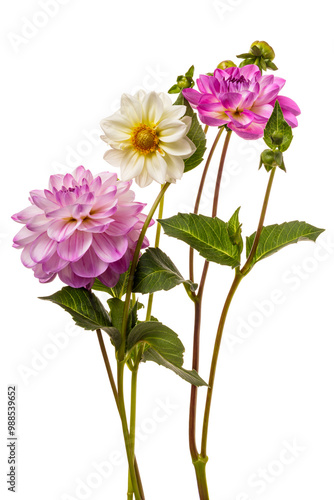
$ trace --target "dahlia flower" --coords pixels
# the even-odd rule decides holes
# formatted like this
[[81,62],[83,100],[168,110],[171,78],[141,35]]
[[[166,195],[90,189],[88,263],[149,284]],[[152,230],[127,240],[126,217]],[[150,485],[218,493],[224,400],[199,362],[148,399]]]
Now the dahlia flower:
[[162,93],[151,92],[147,93],[141,90],[133,96],[125,94],[121,97],[121,109],[109,117],[101,121],[101,126],[105,134],[101,138],[113,148],[105,153],[104,159],[116,167],[120,167],[122,180],[126,181],[134,178],[137,184],[142,187],[147,186],[154,180],[161,184],[167,182],[174,182],[182,177],[184,170],[184,160],[192,155],[196,149],[193,143],[186,137],[192,121],[190,117],[184,115],[187,108],[183,105],[173,105],[171,99],[166,95]]
[[284,79],[269,75],[262,76],[259,68],[255,65],[247,65],[241,68],[231,67],[224,69],[216,69],[213,76],[201,75],[197,82],[199,91],[192,89],[184,89],[183,94],[193,108],[197,109],[202,122],[211,126],[220,126],[225,124],[239,136],[246,139],[257,139],[263,136],[264,129],[274,107],[276,100],[279,101],[285,119],[292,128],[298,125],[296,116],[300,114],[300,110],[296,103],[289,98],[278,95],[285,83]]
[[[11,217],[24,226],[14,238],[14,247],[22,249],[21,260],[25,267],[33,269],[35,276],[43,283],[52,281],[57,275],[66,284],[75,288],[83,287],[90,288],[97,277],[105,286],[114,287],[120,275],[128,269],[140,231],[146,218],[141,212],[145,205],[134,201],[134,192],[129,190],[131,182],[117,181],[117,174],[103,172],[95,177],[81,165],[72,174],[60,175],[51,175],[48,189],[31,191],[29,200],[32,205]],[[148,241],[145,237],[143,248],[149,245]]]

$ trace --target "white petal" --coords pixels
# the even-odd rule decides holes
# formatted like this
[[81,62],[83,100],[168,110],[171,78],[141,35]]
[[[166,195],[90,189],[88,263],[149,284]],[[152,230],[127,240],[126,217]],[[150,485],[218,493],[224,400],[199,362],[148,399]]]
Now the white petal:
[[110,116],[100,121],[100,125],[102,129],[105,133],[107,137],[110,137],[114,130],[117,130],[126,134],[131,134],[132,128],[132,123],[127,116],[122,115],[119,111]]
[[165,183],[166,178],[167,168],[167,164],[159,153],[153,153],[146,156],[145,161],[145,165],[147,169],[148,175],[161,184]]
[[140,175],[135,178],[136,183],[142,188],[147,186],[151,184],[153,180],[149,175],[147,170],[145,165]]
[[134,127],[138,125],[142,122],[142,107],[140,101],[134,97],[128,94],[123,94],[121,98],[121,111],[122,115],[127,117]]
[[193,143],[186,137],[176,142],[168,143],[168,144],[162,141],[159,142],[159,147],[161,148],[168,154],[182,157],[183,158],[187,158],[191,156],[196,149]]
[[106,152],[103,157],[107,162],[116,167],[120,167],[124,156],[126,154],[126,150],[111,149]]
[[143,108],[143,120],[147,125],[154,126],[157,124],[160,119],[164,109],[163,103],[162,101],[156,92],[151,92],[146,95],[142,104]]
[[146,95],[146,92],[142,89],[141,89],[137,91],[134,96],[141,102],[143,102],[144,99]]
[[168,108],[165,108],[165,109],[161,117],[161,121],[165,119],[168,119],[172,121],[182,118],[185,114],[186,110],[186,106],[184,105],[173,105]]
[[186,135],[187,125],[183,123],[183,122],[179,120],[179,121],[170,122],[166,127],[162,128],[159,126],[157,130],[159,137],[160,140],[168,143],[177,141],[181,139]]
[[189,116],[184,116],[181,121],[186,124],[186,131],[185,135],[187,135],[191,126],[192,122],[192,118]]
[[125,181],[130,180],[138,176],[141,172],[144,165],[144,155],[132,150],[128,151],[124,155],[120,166],[121,168],[121,179]]
[[163,157],[167,164],[167,176],[170,183],[170,178],[174,183],[176,179],[181,179],[184,172],[184,163],[183,159],[177,156],[171,156],[167,154]]

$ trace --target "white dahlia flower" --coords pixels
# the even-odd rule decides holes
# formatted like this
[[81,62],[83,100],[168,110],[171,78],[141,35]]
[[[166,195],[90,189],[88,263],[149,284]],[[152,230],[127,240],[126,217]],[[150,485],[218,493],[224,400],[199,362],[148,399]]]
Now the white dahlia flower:
[[109,117],[101,121],[101,126],[105,134],[101,138],[113,148],[105,153],[104,159],[116,167],[120,167],[122,180],[126,181],[134,178],[138,186],[145,187],[154,180],[161,184],[168,182],[174,182],[182,177],[184,170],[184,160],[192,155],[197,148],[187,136],[191,123],[191,118],[184,115],[187,107],[183,105],[173,105],[171,99],[166,95],[162,93],[151,92],[147,93],[142,90],[133,95],[123,94],[121,101],[121,109]]

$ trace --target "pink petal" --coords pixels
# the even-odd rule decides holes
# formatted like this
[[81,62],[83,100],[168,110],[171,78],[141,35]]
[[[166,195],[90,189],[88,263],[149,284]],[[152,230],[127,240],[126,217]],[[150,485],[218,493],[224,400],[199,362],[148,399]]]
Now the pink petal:
[[93,239],[92,234],[87,232],[76,230],[69,238],[65,240],[58,244],[57,251],[59,256],[64,260],[74,262],[80,259],[88,250],[91,245]]
[[108,267],[105,272],[98,276],[98,279],[106,286],[112,288],[116,285],[119,280],[120,274],[116,272],[115,271],[112,266],[108,266]]
[[278,96],[277,99],[282,109],[282,111],[286,110],[291,112],[292,113],[296,116],[300,114],[302,112],[301,111],[297,104],[291,99],[287,97],[283,96]]
[[44,213],[37,215],[30,220],[26,225],[27,229],[31,231],[37,232],[41,232],[46,230],[48,225],[49,225],[49,221],[46,217]]
[[293,128],[297,127],[298,126],[298,122],[296,117],[293,113],[289,112],[291,111],[283,110],[283,114],[284,118],[289,125],[290,126]]
[[24,226],[15,236],[13,239],[14,246],[17,248],[21,248],[26,245],[35,241],[37,236],[35,232],[30,231]]
[[111,237],[104,234],[94,234],[92,246],[98,258],[105,262],[109,263],[114,262],[122,257],[126,251],[128,247],[128,242],[127,238],[123,237]]
[[108,267],[108,263],[103,261],[99,259],[95,252],[92,248],[89,248],[82,258],[75,262],[71,262],[71,267],[74,273],[82,277],[87,277],[91,278],[96,277],[103,273]]
[[191,89],[184,89],[182,92],[182,93],[189,103],[191,103],[192,107],[196,108],[199,102],[202,95],[197,90]]
[[264,124],[262,125],[257,123],[253,121],[247,128],[242,128],[236,127],[232,124],[229,124],[229,126],[232,130],[236,132],[237,135],[245,139],[252,140],[258,139],[262,137],[263,137],[264,129]]
[[47,233],[50,238],[58,242],[61,242],[65,240],[70,237],[81,223],[81,220],[78,221],[74,220],[69,221],[61,220],[55,220],[48,226]]
[[91,279],[89,278],[77,276],[73,271],[70,264],[67,265],[67,266],[58,273],[60,280],[69,286],[76,288],[86,287],[91,283]]
[[241,68],[240,71],[240,76],[244,76],[245,78],[250,80],[257,77],[261,77],[261,73],[258,67],[258,66],[251,64],[252,65],[247,65]]
[[254,120],[254,116],[252,112],[246,110],[241,113],[227,112],[227,114],[230,118],[231,119],[234,126],[237,127],[245,128],[249,126],[252,122]]
[[41,263],[46,261],[55,251],[57,247],[57,243],[49,238],[46,232],[44,232],[31,244],[30,253],[31,258],[37,263]]
[[41,214],[41,209],[34,205],[32,205],[15,214],[12,217],[13,220],[18,222],[25,223],[31,219],[33,217],[39,214]]
[[57,252],[55,252],[49,259],[42,264],[43,271],[47,273],[56,273],[68,265],[68,261],[66,261],[60,258]]
[[238,93],[228,92],[226,93],[218,95],[222,104],[226,110],[235,110],[238,106],[240,103],[242,99],[242,94]]

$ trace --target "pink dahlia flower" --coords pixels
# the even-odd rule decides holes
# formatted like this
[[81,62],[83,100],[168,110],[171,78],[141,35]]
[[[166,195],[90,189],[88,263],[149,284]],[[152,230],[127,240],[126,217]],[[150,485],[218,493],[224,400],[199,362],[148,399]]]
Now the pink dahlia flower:
[[[90,288],[96,278],[109,287],[115,286],[121,274],[128,269],[141,229],[146,218],[141,212],[145,204],[134,202],[134,193],[130,190],[131,182],[117,181],[117,174],[103,172],[95,177],[81,165],[72,174],[60,175],[51,175],[48,189],[31,191],[29,200],[32,205],[11,217],[16,221],[25,225],[14,238],[14,247],[23,249],[21,256],[22,263],[28,268],[32,268],[35,276],[43,283],[52,281],[57,274],[63,282],[74,288],[85,287]],[[145,237],[143,248],[149,244]]]
[[298,124],[296,116],[300,114],[300,110],[296,103],[289,98],[278,95],[285,83],[284,79],[269,75],[262,76],[259,68],[255,65],[247,65],[241,68],[231,67],[223,70],[216,69],[213,76],[201,75],[197,82],[199,91],[189,88],[183,90],[183,94],[193,108],[197,109],[202,122],[211,126],[217,126],[226,125],[241,137],[247,139],[257,139],[263,136],[264,129],[277,99],[283,111],[284,118],[291,127],[296,127]]

